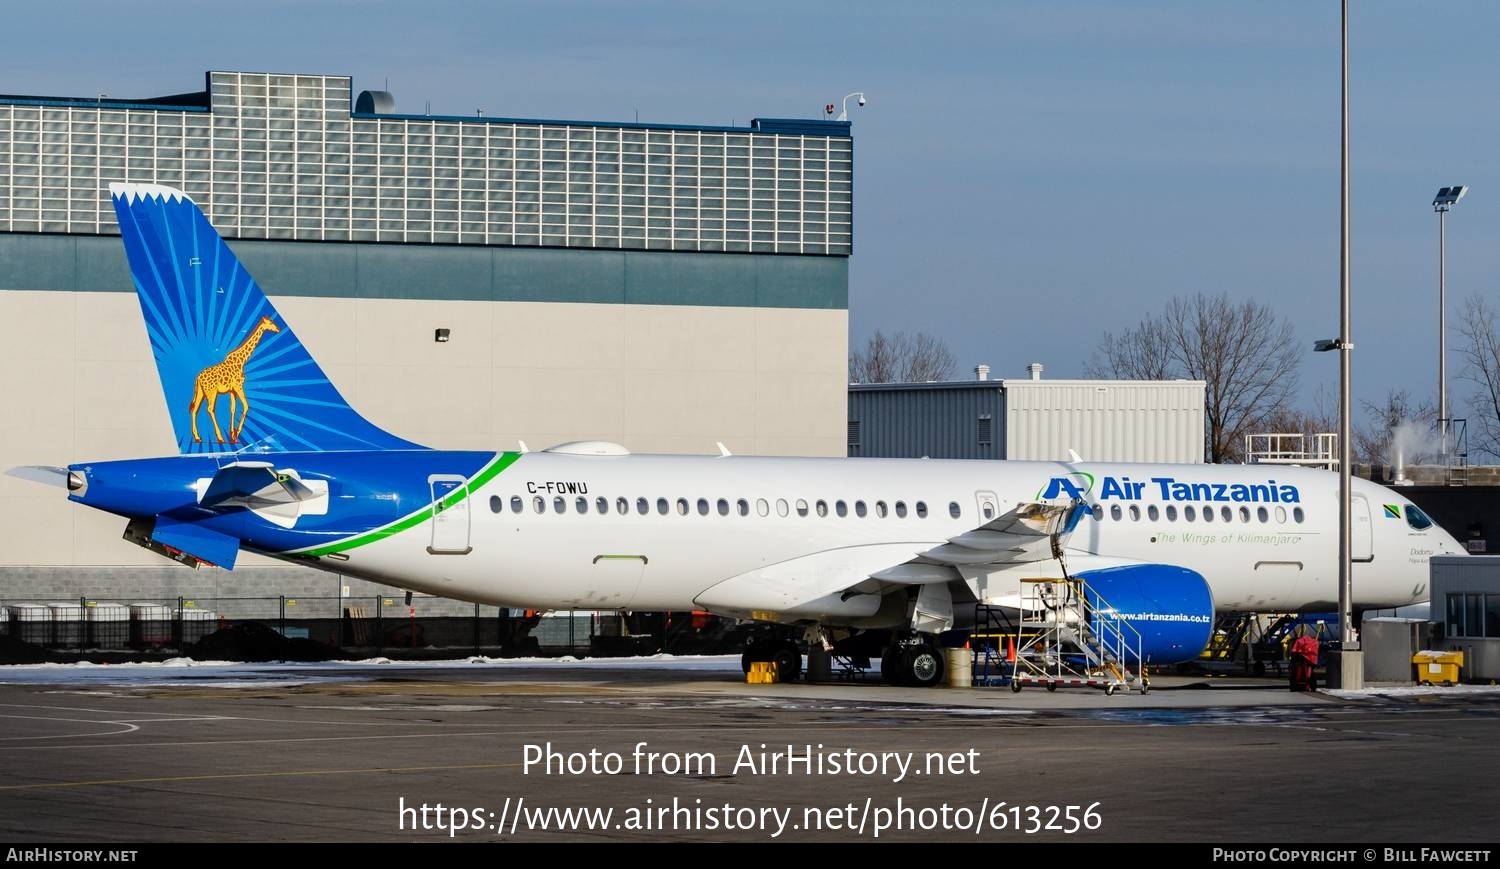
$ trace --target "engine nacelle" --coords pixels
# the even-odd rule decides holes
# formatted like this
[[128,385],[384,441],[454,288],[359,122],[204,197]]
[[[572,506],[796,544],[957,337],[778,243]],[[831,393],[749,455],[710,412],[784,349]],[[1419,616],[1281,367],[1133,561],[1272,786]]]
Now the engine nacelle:
[[1141,635],[1143,657],[1149,663],[1164,664],[1195,659],[1206,646],[1214,629],[1214,602],[1208,584],[1201,574],[1179,566],[1160,564],[1131,564],[1081,572],[1074,576],[1087,584],[1090,609],[1119,615]]

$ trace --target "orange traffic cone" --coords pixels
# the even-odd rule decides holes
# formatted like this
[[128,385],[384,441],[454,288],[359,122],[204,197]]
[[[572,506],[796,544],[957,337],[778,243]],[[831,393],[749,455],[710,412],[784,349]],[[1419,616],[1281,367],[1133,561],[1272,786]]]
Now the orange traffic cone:
[[1016,652],[1014,638],[1013,636],[1007,636],[1006,661],[1010,663],[1014,663],[1016,659]]

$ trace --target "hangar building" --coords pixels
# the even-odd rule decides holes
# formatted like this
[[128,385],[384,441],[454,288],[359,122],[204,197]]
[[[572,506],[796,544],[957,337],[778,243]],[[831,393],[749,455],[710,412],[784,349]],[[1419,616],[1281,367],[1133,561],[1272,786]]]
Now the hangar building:
[[[852,249],[852,139],[848,122],[758,119],[743,127],[549,121],[401,114],[387,92],[353,93],[349,76],[209,72],[202,91],[138,100],[0,95],[0,468],[163,454],[174,442],[107,191],[110,181],[154,182],[181,188],[201,205],[351,403],[378,425],[420,443],[451,448],[511,449],[585,438],[615,440],[638,452],[714,452],[717,440],[739,453],[842,455],[847,341],[848,257]],[[68,503],[58,491],[0,476],[0,600],[90,596],[208,597],[285,590],[328,588],[329,579],[248,559],[234,573],[186,571],[120,540],[122,521]]]

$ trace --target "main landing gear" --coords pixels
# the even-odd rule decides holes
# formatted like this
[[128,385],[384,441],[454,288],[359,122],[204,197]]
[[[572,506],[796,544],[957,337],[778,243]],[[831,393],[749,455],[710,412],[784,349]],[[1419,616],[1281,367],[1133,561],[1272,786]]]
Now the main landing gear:
[[921,634],[894,638],[883,655],[881,669],[883,677],[889,684],[908,687],[934,687],[942,683],[945,672],[945,660],[941,650]]

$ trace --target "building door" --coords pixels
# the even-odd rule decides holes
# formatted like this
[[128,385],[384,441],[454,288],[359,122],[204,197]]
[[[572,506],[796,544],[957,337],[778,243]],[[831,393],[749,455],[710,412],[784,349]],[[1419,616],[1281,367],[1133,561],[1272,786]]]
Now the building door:
[[432,554],[466,554],[470,552],[470,520],[468,500],[463,491],[466,481],[464,477],[456,475],[431,475],[429,479],[432,501],[431,541],[428,551]]
[[993,491],[977,491],[976,498],[981,524],[986,523],[998,517],[999,513],[999,500]]
[[1352,561],[1368,562],[1373,561],[1373,541],[1371,519],[1368,502],[1364,495],[1355,494],[1351,495],[1351,528],[1350,557]]

